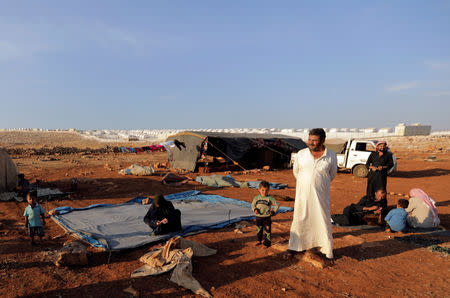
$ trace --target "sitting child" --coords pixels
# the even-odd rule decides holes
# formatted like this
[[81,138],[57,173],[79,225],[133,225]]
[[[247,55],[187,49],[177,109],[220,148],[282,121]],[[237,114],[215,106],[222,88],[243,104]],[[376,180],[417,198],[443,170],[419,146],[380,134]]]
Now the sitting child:
[[399,199],[397,204],[397,208],[390,211],[385,218],[385,220],[387,223],[386,231],[388,232],[392,232],[403,231],[406,227],[406,219],[408,214],[405,210],[408,206],[409,202],[405,199]]
[[252,209],[256,215],[257,235],[257,241],[256,245],[261,245],[263,237],[263,231],[265,234],[265,238],[263,243],[265,247],[270,247],[271,243],[271,216],[275,215],[279,208],[278,202],[272,197],[268,195],[270,187],[269,183],[266,181],[261,181],[259,187],[259,194],[253,200],[252,205]]
[[43,225],[45,225],[45,215],[44,217],[45,212],[43,208],[37,203],[37,191],[32,191],[27,193],[26,197],[29,204],[26,208],[24,212],[25,221],[25,225],[28,229],[31,240],[31,244],[34,245],[34,236],[38,236],[41,242],[44,235]]

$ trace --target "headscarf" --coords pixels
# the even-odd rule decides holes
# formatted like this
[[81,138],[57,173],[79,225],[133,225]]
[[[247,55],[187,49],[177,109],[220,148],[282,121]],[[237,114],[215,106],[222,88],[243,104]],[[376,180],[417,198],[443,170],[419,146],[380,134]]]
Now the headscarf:
[[387,146],[387,142],[385,141],[378,141],[376,144],[376,149],[379,145],[384,144]]
[[423,202],[430,210],[432,214],[433,218],[433,221],[436,227],[439,223],[438,212],[436,207],[435,205],[435,201],[430,197],[422,190],[417,188],[413,188],[415,189],[411,189],[409,194],[411,198],[412,197],[420,198]]
[[150,209],[157,210],[161,212],[164,216],[168,216],[170,212],[173,208],[173,206],[170,202],[165,199],[163,195],[159,194],[157,194],[153,199],[152,205],[151,205]]

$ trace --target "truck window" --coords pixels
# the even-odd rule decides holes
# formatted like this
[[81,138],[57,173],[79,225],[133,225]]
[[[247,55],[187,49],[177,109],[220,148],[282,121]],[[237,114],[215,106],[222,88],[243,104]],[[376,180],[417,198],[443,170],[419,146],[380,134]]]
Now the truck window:
[[371,152],[375,151],[375,147],[370,143],[361,142],[357,142],[355,146],[355,150],[358,151]]
[[358,142],[357,144],[356,142],[355,150],[358,151],[367,151],[366,148],[367,143],[362,143]]

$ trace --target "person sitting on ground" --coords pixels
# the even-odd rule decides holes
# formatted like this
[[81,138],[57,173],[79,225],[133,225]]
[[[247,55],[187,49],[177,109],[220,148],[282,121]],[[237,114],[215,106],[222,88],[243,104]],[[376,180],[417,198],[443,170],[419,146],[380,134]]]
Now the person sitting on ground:
[[43,208],[37,203],[37,191],[31,191],[26,194],[26,197],[29,204],[25,209],[23,216],[25,217],[25,227],[28,228],[29,234],[31,238],[31,244],[34,245],[34,237],[37,236],[39,237],[41,242],[44,235],[44,231],[43,227],[45,224],[45,212]]
[[389,212],[385,218],[386,223],[387,221],[386,230],[388,232],[395,232],[404,231],[407,225],[406,224],[406,219],[408,214],[405,210],[408,206],[409,202],[405,199],[399,199],[397,204],[397,208],[390,211]]
[[377,189],[373,196],[367,196],[362,197],[360,201],[356,204],[352,204],[344,208],[343,214],[336,214],[332,215],[332,222],[339,225],[344,226],[348,226],[366,224],[363,217],[369,214],[379,213],[383,214],[387,209],[386,190],[382,188]]
[[144,222],[153,229],[152,235],[160,235],[179,231],[182,229],[181,222],[181,214],[180,210],[174,208],[173,204],[165,199],[163,195],[157,194],[153,200],[152,204],[144,218]]
[[408,208],[405,209],[409,214],[407,217],[407,222],[410,227],[415,228],[433,228],[439,226],[440,222],[437,209],[435,205],[435,201],[430,197],[422,190],[417,188],[410,189],[409,198],[410,196]]
[[[259,195],[255,196],[252,203],[252,209],[256,215],[257,237],[257,241],[256,245],[261,245],[261,242],[266,247],[270,247],[271,243],[271,216],[275,215],[279,208],[279,204],[274,198],[269,195],[270,184],[266,181],[261,181],[259,187]],[[263,237],[263,231],[265,235],[263,242],[262,241]]]

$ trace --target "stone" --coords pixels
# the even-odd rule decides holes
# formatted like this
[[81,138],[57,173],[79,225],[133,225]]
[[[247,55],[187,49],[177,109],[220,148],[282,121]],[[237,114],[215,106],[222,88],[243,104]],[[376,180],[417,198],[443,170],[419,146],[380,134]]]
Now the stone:
[[55,263],[57,267],[64,266],[80,266],[87,265],[88,263],[87,255],[87,251],[83,244],[77,241],[65,243],[62,249],[58,251]]
[[130,287],[127,288],[122,291],[129,294],[130,294],[134,297],[139,297],[139,292],[134,289],[134,288],[130,286]]

